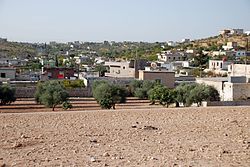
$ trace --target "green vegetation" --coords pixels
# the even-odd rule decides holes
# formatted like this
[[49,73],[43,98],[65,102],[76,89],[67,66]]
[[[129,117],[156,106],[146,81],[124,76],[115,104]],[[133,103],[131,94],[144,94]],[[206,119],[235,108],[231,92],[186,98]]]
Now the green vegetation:
[[135,80],[130,83],[130,91],[132,92],[130,92],[132,96],[137,97],[141,99],[147,99],[148,97],[148,91],[153,88],[154,88],[155,84],[156,85],[158,84],[155,82],[149,81]]
[[109,82],[102,81],[100,82],[96,81],[93,86],[92,88],[93,96],[100,105],[102,108],[107,109],[111,109],[111,108],[115,109],[115,104],[120,103],[125,103],[126,101],[126,96],[127,94],[126,89],[118,85],[107,83]]
[[85,87],[84,82],[83,80],[63,80],[62,83],[65,88],[84,88]]
[[48,81],[44,83],[39,83],[37,86],[37,91],[36,89],[35,98],[36,102],[44,105],[47,107],[52,108],[52,111],[54,111],[54,108],[58,105],[68,101],[68,94],[63,86],[57,81]]
[[148,94],[149,94],[149,98],[151,102],[151,104],[155,104],[158,101],[161,105],[169,107],[170,104],[175,103],[175,99],[174,95],[176,95],[171,91],[173,91],[162,85],[158,85],[156,86],[152,89],[150,90]]
[[203,100],[204,101],[219,101],[220,99],[218,91],[213,87],[211,86],[207,86],[203,84],[182,84],[176,87],[176,101],[179,103],[183,103],[184,106],[189,106],[193,104],[193,103],[197,103],[198,106],[200,106]]
[[94,70],[97,72],[99,72],[99,76],[102,77],[106,76],[105,75],[105,72],[107,72],[107,70],[105,66],[100,64],[101,65],[96,65]]
[[9,85],[4,85],[0,86],[0,105],[4,105],[9,104],[13,102],[15,102],[16,99],[15,94],[15,89],[10,87]]

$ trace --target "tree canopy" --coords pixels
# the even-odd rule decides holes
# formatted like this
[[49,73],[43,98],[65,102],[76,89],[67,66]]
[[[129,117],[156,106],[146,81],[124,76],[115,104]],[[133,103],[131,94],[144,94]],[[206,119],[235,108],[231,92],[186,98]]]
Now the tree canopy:
[[0,105],[4,105],[9,104],[13,102],[15,102],[16,99],[15,94],[15,89],[10,87],[9,85],[4,85],[0,86]]
[[52,108],[52,112],[56,106],[65,102],[68,100],[68,94],[63,86],[57,81],[46,81],[48,82],[38,84],[37,89],[35,94],[35,98],[36,102],[43,104],[47,107]]
[[115,104],[120,103],[125,103],[126,101],[126,97],[127,93],[125,88],[124,88],[119,85],[113,84],[104,81],[98,82],[99,81],[95,82],[92,88],[93,96],[100,105],[102,108],[107,109],[111,109],[111,108],[115,109]]

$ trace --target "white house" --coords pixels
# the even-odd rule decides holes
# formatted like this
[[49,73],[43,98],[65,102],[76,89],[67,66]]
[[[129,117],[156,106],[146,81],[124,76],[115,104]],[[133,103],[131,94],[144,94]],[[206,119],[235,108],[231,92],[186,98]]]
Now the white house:
[[185,38],[181,40],[181,43],[189,43],[190,41],[190,39],[187,39]]
[[230,76],[247,76],[245,77],[250,78],[250,65],[248,64],[230,64],[232,65],[228,66],[228,72]]
[[159,61],[170,62],[177,61],[181,61],[186,59],[189,55],[183,52],[176,52],[168,51],[164,51],[162,52],[157,54],[158,58]]
[[228,42],[226,43],[228,44],[221,47],[225,50],[230,50],[238,48],[237,47],[237,42]]
[[176,46],[176,43],[172,41],[168,41],[167,44],[169,46],[174,46],[172,47]]
[[201,83],[212,86],[218,91],[220,95],[221,101],[226,101],[245,100],[250,99],[250,85],[249,80],[247,80],[245,76],[229,76],[231,77],[226,78],[228,77],[216,78],[217,77],[211,78],[200,78],[196,79],[197,84],[198,83]]
[[245,31],[245,33],[243,34],[250,35],[250,31]]
[[233,63],[229,61],[217,60],[209,60],[209,70],[228,70],[228,65],[230,65]]
[[229,32],[233,35],[236,34],[237,35],[241,35],[245,32],[244,31],[243,29],[231,29],[231,32]]

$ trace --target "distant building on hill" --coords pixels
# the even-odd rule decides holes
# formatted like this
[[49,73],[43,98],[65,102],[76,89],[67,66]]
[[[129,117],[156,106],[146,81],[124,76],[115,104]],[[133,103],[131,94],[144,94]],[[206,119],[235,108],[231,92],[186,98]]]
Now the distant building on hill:
[[244,29],[226,29],[219,31],[219,34],[224,36],[227,35],[242,35],[244,33]]

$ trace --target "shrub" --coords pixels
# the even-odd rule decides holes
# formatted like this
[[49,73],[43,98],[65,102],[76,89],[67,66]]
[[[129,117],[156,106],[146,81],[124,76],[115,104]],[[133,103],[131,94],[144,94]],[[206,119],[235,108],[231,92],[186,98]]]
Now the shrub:
[[64,101],[66,102],[63,102],[62,106],[64,110],[71,109],[73,107],[72,104],[71,105],[68,101]]
[[66,80],[62,81],[62,82],[65,88],[84,88],[85,87],[84,82],[83,80]]
[[52,108],[52,111],[54,111],[54,109],[57,105],[62,104],[62,103],[67,101],[68,99],[68,94],[63,86],[57,81],[48,81],[44,83],[39,83],[37,87],[37,90],[35,94],[35,98],[36,102],[37,102],[46,106],[47,107]]
[[9,104],[13,102],[15,102],[16,99],[15,94],[15,89],[10,87],[11,86],[5,85],[1,86],[0,87],[0,105],[4,105]]

